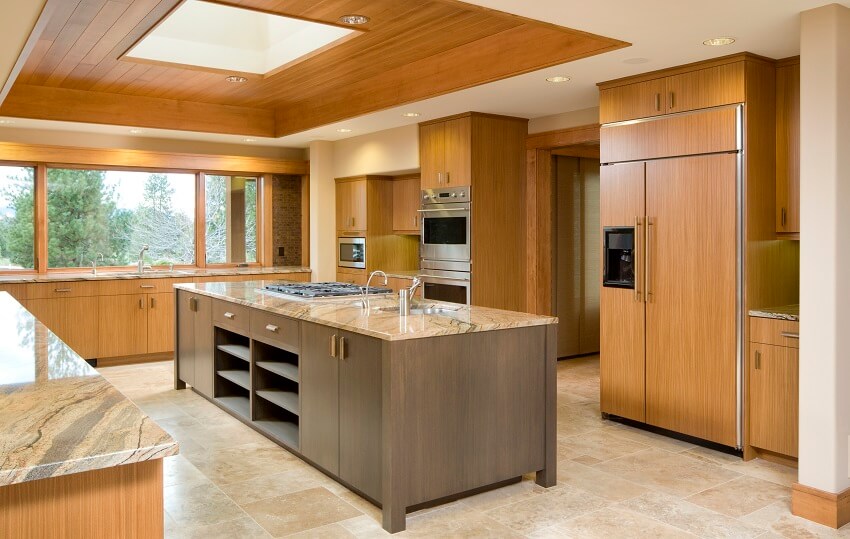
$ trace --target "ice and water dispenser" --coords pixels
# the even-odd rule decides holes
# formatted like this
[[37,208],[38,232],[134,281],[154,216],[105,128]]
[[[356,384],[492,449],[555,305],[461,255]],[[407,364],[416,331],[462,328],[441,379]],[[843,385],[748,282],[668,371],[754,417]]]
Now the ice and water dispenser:
[[634,251],[635,239],[635,227],[604,227],[603,232],[603,248],[604,256],[603,279],[603,286],[608,287],[634,289],[635,283]]

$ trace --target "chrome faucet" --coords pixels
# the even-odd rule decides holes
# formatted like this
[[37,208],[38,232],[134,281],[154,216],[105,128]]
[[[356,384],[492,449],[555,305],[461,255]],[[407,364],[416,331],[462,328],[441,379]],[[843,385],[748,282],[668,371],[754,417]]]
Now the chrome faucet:
[[104,255],[101,253],[96,253],[95,257],[94,258],[91,262],[92,268],[92,273],[93,275],[97,275],[97,260],[99,256],[101,262],[104,262]]
[[149,245],[143,245],[141,250],[139,254],[139,257],[137,265],[137,270],[138,274],[143,274],[145,269],[144,256],[145,252],[149,250]]
[[385,287],[388,283],[388,278],[384,271],[379,270],[375,270],[370,274],[362,297],[363,307],[368,309],[368,298],[371,281],[375,275],[379,275],[383,277],[383,284]]
[[401,288],[399,291],[399,313],[403,316],[408,316],[410,313],[411,306],[416,290],[422,285],[422,281],[419,276],[414,276],[412,284],[410,288]]

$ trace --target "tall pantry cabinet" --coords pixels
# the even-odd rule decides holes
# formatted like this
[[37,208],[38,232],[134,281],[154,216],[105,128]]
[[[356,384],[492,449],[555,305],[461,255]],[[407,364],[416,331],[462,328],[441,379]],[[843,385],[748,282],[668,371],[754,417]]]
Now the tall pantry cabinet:
[[[769,284],[786,270],[775,265],[775,252],[760,245],[774,240],[774,63],[745,54],[601,84],[601,163],[601,228],[634,231],[630,253],[634,287],[602,286],[600,374],[602,412],[733,447],[743,447],[743,415],[746,327],[743,322],[747,308],[791,301],[780,288]],[[648,111],[646,118],[633,116]]]

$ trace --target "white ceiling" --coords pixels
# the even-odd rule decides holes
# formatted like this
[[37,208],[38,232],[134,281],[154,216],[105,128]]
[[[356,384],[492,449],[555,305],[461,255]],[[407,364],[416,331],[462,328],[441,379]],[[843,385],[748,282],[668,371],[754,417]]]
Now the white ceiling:
[[[595,83],[635,74],[743,51],[747,51],[773,58],[783,58],[799,54],[799,12],[831,3],[823,0],[642,0],[469,0],[470,3],[630,42],[633,46],[616,51],[392,109],[367,115],[278,139],[258,139],[250,144],[298,147],[305,147],[313,140],[337,140],[471,110],[533,118],[593,107],[599,102]],[[18,119],[15,126],[126,134],[128,127],[98,126]],[[244,137],[146,129],[141,136],[225,142],[243,142]],[[729,47],[706,47],[702,43],[706,38],[731,35],[737,41]],[[546,82],[545,78],[554,75],[569,75],[572,80],[566,83],[554,84]],[[402,117],[405,111],[419,112],[421,116],[414,118]],[[647,59],[644,63],[634,64],[624,62],[636,58]],[[838,0],[837,3],[850,7],[850,0]],[[338,128],[352,129],[347,133],[336,132]]]

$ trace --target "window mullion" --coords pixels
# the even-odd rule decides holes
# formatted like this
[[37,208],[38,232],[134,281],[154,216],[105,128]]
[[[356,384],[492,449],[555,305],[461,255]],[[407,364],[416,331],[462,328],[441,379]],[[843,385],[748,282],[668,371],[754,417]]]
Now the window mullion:
[[48,256],[47,247],[48,243],[47,220],[47,168],[44,162],[36,165],[35,171],[34,222],[34,243],[35,269],[37,273],[46,273],[48,266]]

